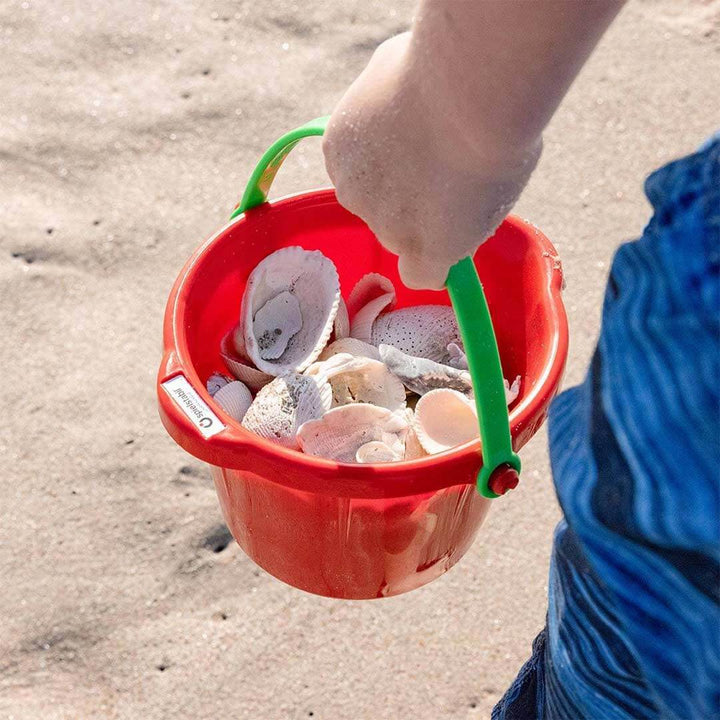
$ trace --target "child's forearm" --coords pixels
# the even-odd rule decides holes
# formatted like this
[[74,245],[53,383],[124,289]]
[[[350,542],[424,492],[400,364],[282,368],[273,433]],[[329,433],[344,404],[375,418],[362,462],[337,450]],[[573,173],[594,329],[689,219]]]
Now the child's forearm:
[[407,59],[407,71],[430,107],[441,111],[450,133],[463,143],[489,148],[526,147],[537,140],[588,56],[623,4],[624,0],[422,0],[413,28]]

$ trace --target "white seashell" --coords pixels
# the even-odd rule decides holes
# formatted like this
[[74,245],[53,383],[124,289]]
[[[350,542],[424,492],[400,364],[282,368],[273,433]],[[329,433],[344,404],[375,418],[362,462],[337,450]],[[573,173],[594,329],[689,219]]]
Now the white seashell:
[[407,421],[401,416],[387,409],[368,404],[353,404],[333,408],[320,419],[307,422],[302,425],[297,434],[297,439],[304,452],[311,455],[323,457],[340,462],[355,462],[358,449],[371,441],[381,441],[401,458],[403,452],[404,437],[408,429]]
[[518,396],[520,391],[521,380],[521,376],[517,375],[513,382],[511,386],[508,380],[504,380],[506,400],[509,406]]
[[261,389],[245,415],[242,424],[246,429],[285,447],[298,448],[297,434],[300,427],[306,422],[320,418],[330,409],[332,400],[332,389],[323,376],[319,375],[311,376],[290,373],[282,377],[277,378]]
[[389,279],[377,273],[370,273],[361,278],[352,290],[348,299],[348,309],[350,320],[350,336],[369,343],[371,339],[373,324],[380,314],[394,305],[396,298],[394,286]]
[[428,454],[418,440],[415,424],[416,423],[414,411],[410,408],[406,408],[403,412],[405,418],[408,423],[408,431],[405,438],[405,445],[404,460],[414,460],[427,456]]
[[299,301],[292,293],[285,291],[277,295],[266,303],[255,313],[252,325],[252,333],[257,342],[260,356],[265,360],[275,360],[282,356],[291,340],[302,327],[303,321]]
[[[241,323],[246,352],[249,358],[258,369],[273,376],[280,376],[290,372],[300,372],[315,361],[326,344],[333,329],[340,299],[340,289],[337,271],[333,263],[319,251],[306,251],[299,247],[288,247],[274,252],[259,263],[249,276],[243,297],[241,311]],[[301,328],[289,339],[283,352],[277,358],[263,357],[269,338],[262,334],[259,338],[255,333],[254,322],[257,315],[270,301],[277,301],[276,310],[282,306],[275,298],[286,293],[293,295],[297,300],[302,321]],[[268,316],[272,318],[261,326],[266,331],[284,330],[276,315],[268,310]]]
[[402,455],[397,454],[390,446],[381,441],[372,441],[361,446],[356,453],[356,462],[365,464],[374,463],[382,463],[399,461],[403,459]]
[[414,426],[421,446],[430,454],[436,454],[450,449],[479,437],[478,421],[473,403],[462,393],[449,389],[437,389],[429,392],[420,398],[416,407]]
[[206,382],[206,388],[211,397],[212,397],[216,394],[218,390],[232,381],[232,377],[219,373],[213,373]]
[[219,388],[213,397],[214,401],[229,415],[237,421],[241,423],[253,401],[252,394],[245,384],[239,381],[232,381]]
[[423,395],[434,389],[443,388],[453,389],[468,395],[472,395],[472,383],[470,374],[466,371],[457,369],[450,366],[441,364],[425,358],[407,355],[394,347],[387,345],[380,345],[379,350],[381,359],[392,373],[398,377],[410,391]]
[[449,356],[448,365],[457,369],[464,370],[468,370],[469,368],[466,354],[462,348],[457,344],[453,342],[448,344],[447,349]]
[[340,353],[346,353],[358,357],[368,357],[375,360],[380,360],[380,353],[374,346],[352,337],[346,337],[335,341],[325,348],[319,357],[319,360],[324,361]]
[[335,318],[334,327],[334,337],[335,341],[349,337],[350,331],[350,324],[347,306],[344,300],[340,296],[337,314]]
[[377,318],[373,326],[370,342],[377,347],[382,344],[389,345],[409,355],[428,359],[447,365],[451,357],[447,346],[452,343],[459,345],[461,340],[456,318],[451,307],[442,305],[424,305],[398,309],[384,314]]
[[273,380],[273,376],[263,372],[252,366],[251,361],[238,350],[237,343],[239,333],[232,331],[225,336],[221,342],[220,354],[228,369],[235,377],[246,385],[254,392],[256,392]]
[[392,411],[404,408],[406,404],[406,391],[400,379],[390,372],[384,363],[365,357],[357,357],[341,352],[322,362],[315,363],[305,372],[309,375],[321,375],[329,381],[333,391],[333,407],[355,403],[367,403],[386,408]]

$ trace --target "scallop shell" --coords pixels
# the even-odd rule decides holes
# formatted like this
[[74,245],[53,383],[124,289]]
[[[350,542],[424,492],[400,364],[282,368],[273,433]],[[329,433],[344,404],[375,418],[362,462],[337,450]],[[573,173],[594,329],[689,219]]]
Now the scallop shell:
[[453,342],[448,344],[447,349],[449,356],[448,365],[457,369],[464,370],[468,370],[469,368],[466,354],[461,346]]
[[258,435],[286,447],[298,448],[297,430],[305,423],[319,418],[330,409],[332,401],[332,390],[326,379],[321,375],[310,376],[294,373],[290,373],[282,377],[277,378],[261,389],[242,420],[242,426]]
[[206,388],[210,396],[212,397],[216,394],[218,390],[232,381],[232,377],[219,373],[213,373],[206,382]]
[[400,379],[390,372],[383,362],[365,357],[356,357],[348,354],[340,353],[323,362],[315,363],[305,372],[309,375],[322,375],[329,381],[333,391],[333,407],[355,403],[367,403],[386,408],[392,411],[404,408],[406,404],[406,396],[405,389]]
[[[259,263],[249,276],[243,297],[241,311],[241,322],[245,349],[249,358],[258,369],[273,376],[280,376],[290,372],[300,372],[316,360],[332,333],[340,299],[339,278],[334,264],[319,251],[306,251],[299,247],[288,247],[274,252]],[[285,333],[293,331],[297,323],[289,323],[286,313],[294,311],[284,304],[288,294],[295,297],[301,318],[301,325],[288,339]],[[275,349],[278,343],[284,346],[278,355]]]
[[273,380],[273,376],[263,372],[252,366],[251,362],[242,352],[238,346],[238,337],[242,334],[235,331],[231,331],[222,339],[220,350],[221,356],[226,366],[233,376],[245,384],[254,392],[256,392]]
[[403,452],[404,438],[408,428],[406,420],[402,416],[387,409],[368,404],[359,403],[337,407],[329,411],[321,419],[308,421],[299,428],[297,439],[301,448],[308,454],[341,462],[355,463],[358,449],[372,441],[381,441],[401,458]]
[[375,360],[380,360],[380,353],[374,346],[352,337],[347,337],[336,340],[325,348],[319,357],[319,360],[324,361],[340,353],[346,353],[358,357],[368,357]]
[[408,355],[429,359],[447,365],[451,357],[447,346],[452,343],[460,346],[461,340],[457,321],[451,307],[442,305],[423,305],[398,309],[379,316],[374,322],[370,342],[377,347],[382,344],[393,346]]
[[381,358],[390,371],[400,379],[408,389],[420,395],[424,395],[432,390],[440,388],[449,388],[468,395],[472,395],[472,384],[471,377],[468,372],[424,358],[407,355],[394,347],[387,345],[380,345],[379,350]]
[[245,384],[236,380],[228,383],[218,389],[213,396],[213,400],[230,416],[241,423],[253,401],[252,394]]
[[348,310],[345,302],[340,296],[337,314],[334,323],[334,337],[335,341],[349,337],[350,331],[350,326]]
[[356,462],[365,464],[395,462],[404,458],[382,441],[372,441],[363,445],[357,450],[355,458]]
[[361,278],[352,290],[348,299],[348,309],[350,320],[350,336],[369,343],[371,339],[373,324],[380,314],[394,305],[396,298],[394,286],[389,279],[377,273],[370,273]]
[[478,421],[473,403],[462,393],[449,389],[437,389],[429,392],[419,399],[416,409],[414,427],[421,446],[430,454],[436,454],[453,448],[479,437]]

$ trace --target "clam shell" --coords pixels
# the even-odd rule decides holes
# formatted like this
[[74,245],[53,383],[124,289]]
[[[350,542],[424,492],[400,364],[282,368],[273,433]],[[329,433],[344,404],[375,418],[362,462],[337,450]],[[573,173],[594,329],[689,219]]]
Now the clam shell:
[[332,390],[326,379],[320,375],[311,376],[294,373],[289,374],[275,379],[260,390],[247,412],[242,422],[242,426],[258,435],[285,447],[298,448],[297,432],[300,427],[306,422],[320,418],[330,409],[332,400]]
[[213,396],[213,400],[230,416],[238,422],[242,421],[253,401],[252,394],[245,384],[236,380],[228,383],[218,389]]
[[348,309],[350,320],[350,336],[369,343],[371,339],[373,324],[380,314],[394,305],[396,298],[394,286],[389,279],[377,273],[370,273],[361,278],[352,290],[348,299]]
[[340,296],[337,314],[334,323],[334,337],[335,341],[346,338],[350,335],[350,326],[348,310],[345,302]]
[[[316,360],[331,335],[340,300],[339,278],[334,264],[319,251],[306,251],[299,247],[287,247],[274,252],[259,263],[249,276],[243,297],[241,311],[241,324],[247,356],[258,369],[273,376],[280,376],[290,372],[301,372]],[[302,322],[300,328],[289,339],[279,357],[262,357],[268,354],[265,347],[271,340],[266,332],[282,331],[287,319],[284,315],[283,305],[275,298],[286,293],[293,295],[297,300]],[[263,324],[257,329],[262,331],[259,338],[256,334],[255,320],[259,313],[263,313]]]
[[211,397],[212,397],[216,394],[218,390],[232,381],[232,377],[219,373],[213,373],[206,382],[206,388]]
[[324,361],[340,353],[346,353],[354,356],[363,357],[368,357],[375,360],[380,360],[380,353],[374,346],[352,337],[347,337],[336,340],[325,348],[319,357],[319,360]]
[[421,397],[416,407],[414,427],[420,444],[429,454],[436,454],[450,449],[479,437],[478,421],[473,403],[462,393],[449,389],[437,389],[429,392]]
[[452,307],[441,305],[424,305],[397,309],[379,316],[374,322],[370,342],[377,347],[382,344],[393,346],[408,355],[429,359],[442,364],[448,364],[450,357],[447,347],[451,342],[459,346],[461,342],[460,333]]
[[364,464],[394,462],[403,459],[402,455],[397,454],[390,446],[381,441],[372,441],[363,445],[357,450],[355,458],[356,462]]
[[390,372],[384,363],[365,357],[356,357],[349,354],[340,353],[323,362],[315,363],[305,372],[309,375],[322,375],[329,381],[333,392],[333,407],[355,403],[367,403],[386,408],[392,411],[404,408],[406,404],[406,396],[405,389],[400,379]]
[[301,448],[308,454],[346,463],[355,462],[358,449],[371,441],[381,441],[401,458],[403,452],[404,438],[408,428],[406,420],[402,416],[387,409],[368,404],[352,404],[334,408],[325,414],[322,418],[304,423],[298,431],[297,438]]
[[263,372],[252,366],[250,360],[239,350],[237,341],[240,334],[235,331],[231,331],[222,339],[220,351],[221,356],[226,366],[233,376],[246,385],[254,392],[256,392],[273,380],[273,376]]
[[469,368],[466,354],[461,346],[453,342],[448,344],[447,349],[449,356],[448,365],[457,369],[464,370],[468,370]]
[[381,358],[390,371],[399,378],[408,389],[420,395],[424,395],[432,390],[440,388],[449,388],[468,395],[472,395],[472,381],[468,372],[424,358],[410,356],[389,345],[380,345],[379,350]]

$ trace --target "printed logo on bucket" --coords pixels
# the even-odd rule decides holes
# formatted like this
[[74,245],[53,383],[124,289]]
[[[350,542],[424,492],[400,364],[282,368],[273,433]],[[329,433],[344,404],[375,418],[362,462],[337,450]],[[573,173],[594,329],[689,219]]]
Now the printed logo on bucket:
[[199,396],[187,380],[184,375],[178,375],[162,383],[163,388],[183,412],[207,439],[222,431],[226,427]]

